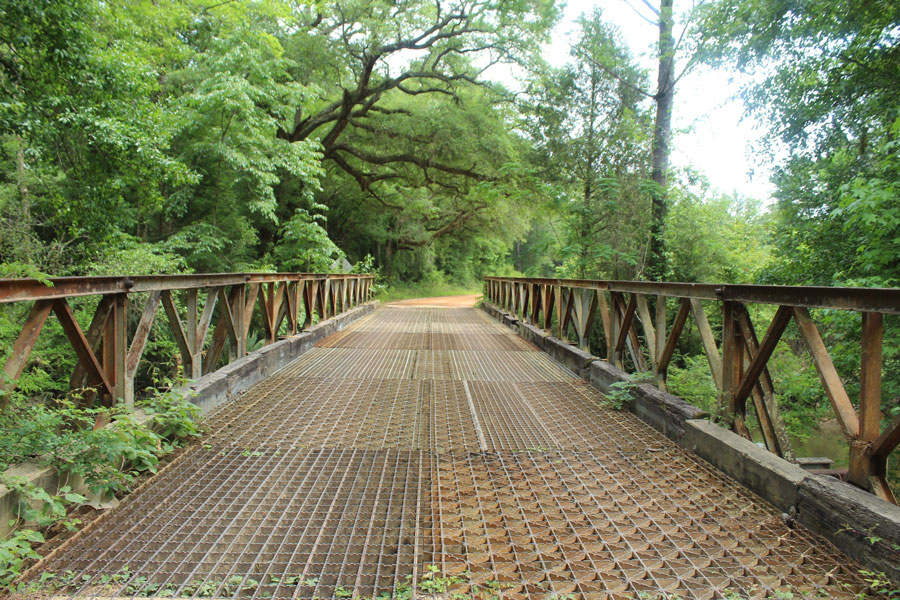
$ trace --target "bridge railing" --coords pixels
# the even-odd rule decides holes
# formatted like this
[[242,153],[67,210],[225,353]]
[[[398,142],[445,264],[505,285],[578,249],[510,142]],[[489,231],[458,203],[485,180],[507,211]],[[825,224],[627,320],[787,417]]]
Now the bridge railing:
[[[736,432],[751,438],[746,422],[748,398],[752,402],[767,449],[792,460],[790,441],[781,416],[768,363],[787,326],[793,320],[810,354],[835,416],[849,444],[848,480],[891,502],[897,503],[886,481],[887,458],[900,442],[900,417],[881,430],[881,412],[884,314],[900,314],[900,289],[698,284],[621,281],[485,277],[485,297],[496,305],[549,332],[554,325],[561,340],[572,330],[578,346],[589,351],[589,340],[595,319],[599,316],[606,348],[606,360],[625,371],[626,363],[634,371],[651,371],[659,387],[666,389],[666,373],[687,320],[694,319],[719,396],[719,408]],[[831,309],[861,313],[859,400],[854,407],[824,341],[809,309]],[[774,315],[760,341],[747,305],[773,305]],[[722,314],[721,336],[714,334],[702,302],[711,300]],[[670,303],[677,311],[673,319],[668,313]]]
[[[229,362],[244,356],[256,306],[261,314],[262,332],[266,345],[275,342],[286,320],[286,333],[293,335],[312,324],[314,315],[324,320],[367,301],[371,295],[374,276],[362,274],[250,273],[54,278],[46,282],[33,279],[0,279],[0,303],[31,303],[30,311],[12,347],[0,350],[0,359],[5,361],[0,377],[0,410],[7,404],[8,396],[22,373],[51,313],[55,315],[78,360],[69,382],[72,389],[88,389],[106,407],[120,401],[133,404],[136,374],[155,319],[161,305],[170,331],[178,348],[186,377],[195,379],[217,368],[226,349]],[[78,323],[71,300],[93,296],[97,306],[86,330]],[[137,300],[139,312],[129,314]]]

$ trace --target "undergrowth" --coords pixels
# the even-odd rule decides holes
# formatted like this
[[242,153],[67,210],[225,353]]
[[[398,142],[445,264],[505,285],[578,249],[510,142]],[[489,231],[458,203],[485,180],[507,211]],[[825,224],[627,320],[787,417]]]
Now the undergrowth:
[[[272,597],[276,589],[287,587],[296,588],[295,595],[304,587],[307,595],[312,594],[319,582],[318,578],[295,575],[266,575],[259,580],[246,576],[234,575],[224,579],[198,579],[185,584],[170,582],[150,582],[147,577],[131,573],[127,566],[117,573],[92,576],[69,571],[61,573],[44,573],[41,578],[24,586],[22,591],[29,593],[46,592],[77,592],[79,588],[89,589],[94,593],[123,593],[132,597],[149,597],[170,598],[176,596],[201,598],[250,596],[264,598]],[[414,587],[410,575],[391,592],[386,591],[374,597],[355,595],[351,589],[338,585],[332,591],[331,598],[354,600],[412,600],[416,598],[448,600],[499,600],[516,584],[501,582],[493,579],[479,583],[471,582],[469,571],[454,575],[442,574],[436,565],[429,565]],[[831,597],[823,590],[805,593],[790,586],[753,590],[750,596],[731,588],[719,589],[719,596],[725,600],[747,600],[758,597],[761,591],[768,598],[795,600]],[[876,597],[889,599],[900,598],[900,591],[881,574],[861,571],[869,589],[856,595],[859,600]],[[685,600],[683,596],[672,592],[658,591],[622,592],[618,597],[630,600]],[[577,594],[548,592],[547,600],[575,600]]]
[[[41,558],[35,548],[45,541],[46,530],[55,525],[74,531],[81,522],[67,516],[72,509],[87,503],[87,498],[74,492],[65,482],[81,479],[91,492],[108,499],[128,493],[141,473],[155,472],[160,459],[188,440],[199,436],[199,409],[173,389],[174,382],[165,382],[168,391],[153,394],[135,406],[147,416],[138,420],[138,413],[120,405],[113,408],[83,408],[76,396],[46,404],[29,402],[22,396],[13,396],[12,401],[0,415],[0,484],[16,492],[15,518],[8,523],[11,530],[0,542],[0,588],[12,589],[27,561]],[[26,462],[57,469],[62,486],[54,494],[6,472],[10,467]],[[104,427],[94,427],[103,423],[110,423]]]

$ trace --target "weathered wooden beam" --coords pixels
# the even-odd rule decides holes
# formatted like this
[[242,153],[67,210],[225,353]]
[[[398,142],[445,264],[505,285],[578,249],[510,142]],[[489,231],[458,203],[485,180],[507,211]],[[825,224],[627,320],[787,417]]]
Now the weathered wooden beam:
[[644,333],[651,363],[651,369],[655,374],[657,360],[656,349],[657,345],[656,340],[656,333],[649,309],[646,297],[641,294],[636,294],[637,298],[637,311]]
[[207,292],[207,296],[203,311],[198,323],[197,330],[197,345],[194,350],[198,353],[202,351],[212,319],[214,311],[219,295],[219,288],[212,288]]
[[872,455],[886,459],[889,455],[900,443],[900,416],[898,416],[881,434],[878,438],[872,445]]
[[860,430],[859,419],[833,363],[819,332],[808,311],[805,307],[793,307],[793,314],[799,330],[809,350],[823,386],[844,433],[849,438],[858,438]]
[[[738,396],[740,397],[746,383],[751,377],[757,379],[751,391],[766,441],[769,450],[789,460],[794,460],[789,436],[778,405],[771,376],[766,364],[791,318],[791,310],[787,307],[779,307],[760,345],[747,309],[743,307],[738,313],[738,323],[742,331],[748,353],[748,359]],[[760,357],[765,354],[765,359]]]
[[[23,371],[45,323],[52,309],[52,300],[38,300],[32,307],[24,325],[12,347],[11,355],[6,360],[2,373],[3,377],[0,381],[0,392],[7,392],[12,390]],[[8,394],[0,393],[0,411],[8,405]]]
[[[777,311],[762,341],[755,353],[735,395],[735,401],[740,402],[748,397],[752,389],[765,369],[768,362],[791,318],[791,308],[782,306]],[[755,337],[745,309],[738,316],[746,338],[749,333],[752,341],[755,345]]]
[[626,341],[636,309],[636,295],[632,294],[621,320],[618,330],[618,337],[615,344],[615,351],[617,355],[623,351]]
[[610,311],[605,292],[601,289],[597,289],[598,311],[600,315],[602,328],[603,328],[604,339],[606,346],[607,356],[610,357],[613,342],[612,331],[612,325]]
[[883,467],[877,459],[873,462],[873,457],[869,452],[872,444],[878,440],[880,431],[882,382],[882,353],[883,319],[881,313],[863,312],[862,319],[860,378],[859,427],[859,444],[851,443],[849,466],[847,479],[854,484],[865,487],[871,483],[870,477],[884,475]]
[[558,321],[557,326],[558,330],[557,337],[561,340],[567,340],[567,334],[568,326],[572,317],[573,303],[574,297],[572,288],[560,287],[559,289],[560,297],[558,311]]
[[[198,289],[190,289],[185,292],[186,297],[187,311],[185,327],[188,345],[190,349],[192,357],[192,361],[197,348],[197,341],[199,313],[198,300]],[[193,377],[193,369],[189,373],[186,368],[186,372],[189,377]]]
[[136,328],[127,354],[125,366],[125,401],[129,406],[133,405],[135,392],[134,387],[134,382],[138,366],[144,350],[161,298],[161,291],[151,291],[148,295],[148,299]]
[[861,394],[859,408],[860,432],[860,439],[867,441],[874,441],[878,439],[880,430],[882,383],[882,354],[883,318],[881,313],[863,312],[862,319],[860,387]]
[[183,361],[185,372],[192,372],[193,351],[183,324],[173,299],[172,292],[168,290],[164,290],[161,295],[162,303],[166,314],[169,327],[181,354]]
[[720,410],[725,411],[733,418],[732,403],[736,385],[735,359],[737,344],[736,340],[737,330],[735,326],[734,303],[726,301],[723,305],[722,361],[721,366]]
[[879,312],[887,314],[900,314],[900,290],[893,288],[859,288],[820,286],[786,286],[633,281],[548,279],[534,278],[496,278],[508,281],[537,281],[572,287],[594,287],[620,293],[635,293],[663,295],[672,297],[759,304],[766,304],[849,310],[864,312]]
[[872,489],[874,494],[883,500],[892,504],[897,505],[898,501],[887,481],[885,477],[881,475],[870,477],[870,486]]
[[[652,349],[654,369],[659,372],[658,365],[667,343],[667,297],[658,295],[656,297],[654,320],[655,318],[655,330],[656,334],[654,347]],[[665,389],[665,383],[663,379],[662,384],[663,389]]]
[[555,301],[555,288],[550,285],[541,285],[541,308],[543,319],[541,324],[543,329],[546,331],[550,330],[552,326],[552,319]]
[[68,303],[65,299],[55,299],[53,303],[53,310],[57,317],[79,360],[85,367],[90,385],[98,387],[101,396],[106,405],[111,406],[113,400],[114,388],[108,379],[98,359],[91,348]]
[[233,286],[230,292],[226,294],[225,288],[218,288],[217,292],[220,302],[219,318],[213,333],[213,337],[204,360],[203,372],[207,373],[215,369],[226,344],[230,340],[235,346],[238,333],[236,321],[234,317],[232,308],[238,301],[238,290],[243,291],[243,285],[239,286]]
[[[277,340],[279,331],[284,320],[287,316],[290,304],[289,299],[289,295],[290,291],[288,282],[285,282],[276,286],[274,299],[270,301],[270,305],[269,309],[272,317],[272,325],[268,343],[273,343]],[[290,318],[289,320],[289,329],[290,327]]]
[[[97,353],[100,349],[103,333],[112,310],[112,295],[102,296],[96,308],[88,329],[85,333],[85,337],[89,345],[93,352]],[[78,389],[84,387],[87,375],[87,371],[84,365],[80,361],[75,364],[69,383],[70,389]],[[92,401],[92,397],[82,399],[87,404]]]
[[608,362],[622,369],[623,365],[616,351],[616,347],[619,337],[621,316],[620,301],[620,293],[609,291],[609,305],[610,325],[608,338],[607,357]]
[[125,399],[126,369],[125,365],[127,352],[127,313],[128,299],[126,294],[115,294],[113,298],[111,313],[104,330],[102,362],[103,368],[110,383],[113,387],[113,400],[119,400]]
[[590,352],[589,339],[594,320],[597,307],[597,295],[594,289],[576,288],[572,288],[572,306],[573,318],[579,347],[584,350]]
[[[690,301],[687,299],[682,299],[680,303],[680,307],[673,323],[671,331],[668,335],[665,345],[658,359],[657,366],[658,371],[662,376],[662,380],[665,381],[666,372],[689,314],[691,310]],[[665,333],[663,320],[663,329],[658,330],[661,336]],[[664,298],[660,297],[660,302],[664,302]]]
[[723,381],[722,377],[723,367],[723,358],[720,357],[719,351],[711,328],[702,304],[701,300],[697,299],[691,299],[690,303],[693,317],[699,333],[715,384],[720,393],[723,389]]
[[629,328],[626,344],[636,370],[642,372],[648,371],[645,358],[641,348],[640,339],[637,332],[636,324],[637,318],[633,318]]
[[305,313],[303,328],[307,328],[312,324],[313,314],[317,312],[317,306],[320,296],[319,288],[320,286],[320,281],[305,281],[303,291],[303,298]]

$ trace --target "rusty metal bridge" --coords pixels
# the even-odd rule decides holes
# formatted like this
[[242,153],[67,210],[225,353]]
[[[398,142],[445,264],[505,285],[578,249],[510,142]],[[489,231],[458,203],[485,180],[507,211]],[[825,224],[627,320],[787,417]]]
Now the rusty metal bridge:
[[[27,597],[68,598],[160,597],[173,598],[548,598],[582,600],[641,598],[853,598],[872,593],[861,566],[769,504],[628,412],[615,406],[592,386],[479,309],[387,307],[347,324],[213,413],[207,421],[205,438],[89,526],[45,557],[29,575],[36,584]],[[269,339],[274,341],[284,318],[296,333],[299,300],[305,298],[309,312],[331,306],[332,315],[363,302],[368,295],[359,279],[352,285],[302,278],[256,282],[253,300],[260,291]],[[171,321],[185,330],[182,349],[202,371],[197,327],[209,327],[214,308],[198,311],[196,286],[211,284],[202,281],[188,291],[188,324],[182,324],[172,296],[161,295]],[[208,294],[222,304],[218,353],[230,339],[235,348],[242,338],[245,279]],[[129,381],[128,367],[102,348],[86,357],[103,397]],[[83,350],[115,344],[116,302],[108,302],[93,336],[71,335]],[[611,353],[626,350],[636,303],[623,302],[618,320],[623,342],[612,336]],[[52,309],[64,320],[69,312],[54,298],[36,302],[32,317],[45,319]],[[490,298],[513,292],[494,281],[488,283]],[[151,287],[144,291],[154,311],[161,293]],[[573,293],[566,308],[578,322]],[[20,371],[25,359],[7,361]]]

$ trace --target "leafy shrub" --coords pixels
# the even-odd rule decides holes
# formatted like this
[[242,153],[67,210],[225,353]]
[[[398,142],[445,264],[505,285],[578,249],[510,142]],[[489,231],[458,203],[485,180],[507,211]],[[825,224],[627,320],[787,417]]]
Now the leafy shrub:
[[668,388],[671,393],[684,399],[695,406],[712,414],[715,412],[717,405],[718,391],[709,369],[709,364],[705,355],[684,356],[684,367],[673,365],[669,366],[667,374],[667,382]]
[[[21,395],[10,396],[14,399],[0,415],[0,471],[4,471],[11,465],[31,460],[45,466],[54,466],[64,476],[80,476],[93,492],[109,497],[129,491],[137,475],[145,471],[155,472],[159,459],[172,451],[185,440],[199,436],[199,410],[177,392],[171,390],[151,396],[138,405],[150,417],[141,424],[134,413],[121,405],[112,409],[81,408],[72,398],[49,405],[24,403]],[[64,485],[55,495],[22,479],[0,473],[0,483],[17,493],[19,501],[16,518],[9,525],[14,529],[0,544],[0,588],[12,586],[27,560],[40,558],[33,545],[45,541],[41,531],[21,528],[28,523],[42,529],[60,523],[68,529],[75,529],[81,521],[67,518],[68,508],[86,503],[87,499]],[[93,429],[100,416],[111,420],[110,426]]]

